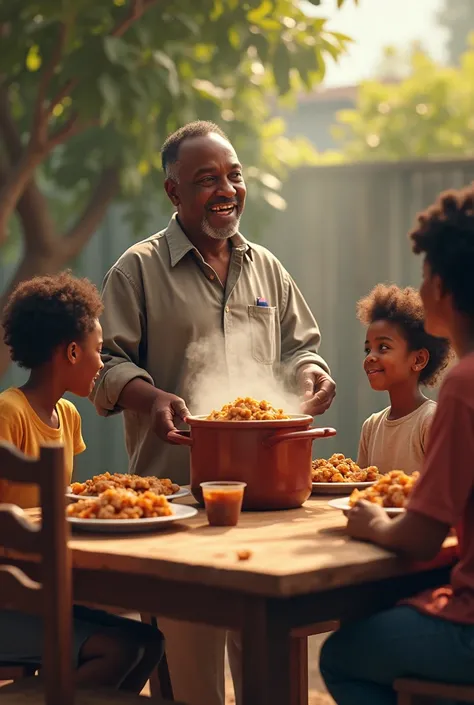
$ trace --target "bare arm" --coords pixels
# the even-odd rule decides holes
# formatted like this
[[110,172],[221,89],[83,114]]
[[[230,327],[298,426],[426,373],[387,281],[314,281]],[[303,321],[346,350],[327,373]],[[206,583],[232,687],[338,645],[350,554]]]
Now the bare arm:
[[185,420],[190,414],[184,400],[177,396],[158,389],[148,382],[139,378],[135,378],[126,384],[121,393],[118,402],[122,408],[149,415],[151,425],[156,433],[161,439],[166,441],[169,432],[176,430],[175,421],[180,420]]
[[449,532],[450,526],[434,519],[414,511],[408,511],[403,515],[394,519],[389,519],[383,509],[373,504],[366,502],[359,502],[350,513],[347,530],[350,535],[357,538],[369,541],[412,559],[423,561],[430,560],[436,556]]
[[123,409],[127,409],[139,413],[150,414],[153,406],[160,394],[160,391],[150,383],[141,378],[134,378],[123,387],[118,399],[118,405]]
[[451,377],[446,380],[440,393],[437,411],[433,423],[423,469],[409,500],[406,513],[393,521],[389,519],[382,507],[361,500],[350,512],[347,529],[349,534],[355,538],[371,541],[381,546],[415,559],[428,560],[434,557],[439,550],[451,527],[456,527],[462,519],[474,485],[473,465],[467,460],[474,454],[474,437],[472,432],[474,416],[474,411],[464,393],[463,380]]

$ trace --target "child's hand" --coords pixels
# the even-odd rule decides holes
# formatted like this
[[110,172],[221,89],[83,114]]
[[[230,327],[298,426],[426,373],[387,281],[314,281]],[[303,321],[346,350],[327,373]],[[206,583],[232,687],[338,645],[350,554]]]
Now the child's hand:
[[376,504],[361,499],[350,511],[348,515],[347,533],[352,537],[357,539],[377,542],[376,536],[378,528],[382,525],[390,521],[390,519],[382,507]]

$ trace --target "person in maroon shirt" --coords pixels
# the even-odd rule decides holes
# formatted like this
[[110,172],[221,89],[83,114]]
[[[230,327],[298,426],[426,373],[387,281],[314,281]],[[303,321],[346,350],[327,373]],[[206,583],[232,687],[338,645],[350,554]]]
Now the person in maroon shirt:
[[448,338],[459,360],[446,376],[440,391],[422,471],[404,514],[391,521],[381,507],[364,501],[358,503],[349,514],[347,531],[354,538],[371,542],[415,560],[429,560],[435,557],[452,526],[458,529],[460,559],[452,572],[450,585],[423,593],[391,609],[343,627],[326,641],[321,652],[320,666],[327,688],[338,705],[396,705],[393,681],[401,677],[415,677],[443,682],[474,684],[474,236],[474,188],[442,193],[435,204],[419,215],[417,227],[410,235],[415,253],[424,255],[423,279],[420,291],[425,311],[425,330],[432,335]]

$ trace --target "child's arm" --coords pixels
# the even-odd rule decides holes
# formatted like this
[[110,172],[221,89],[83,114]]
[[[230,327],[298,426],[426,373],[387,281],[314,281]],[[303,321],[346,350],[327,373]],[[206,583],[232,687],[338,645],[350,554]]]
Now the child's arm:
[[474,435],[472,431],[474,420],[474,411],[455,389],[454,395],[447,389],[439,403],[430,434],[430,439],[423,470],[409,502],[406,514],[395,520],[390,520],[382,508],[364,502],[356,506],[349,514],[348,531],[352,537],[368,540],[415,559],[427,560],[435,556],[452,526],[456,526],[461,519],[474,484],[474,466],[469,460],[474,454]]
[[22,449],[22,442],[21,421],[14,409],[9,406],[4,405],[2,401],[0,405],[0,441],[4,441],[12,444],[21,451]]
[[71,478],[71,482],[74,481],[77,469],[77,463],[75,459],[75,456],[83,452],[86,448],[82,435],[81,422],[81,418],[79,413],[75,407],[73,407],[74,414],[73,423],[73,451],[74,455],[73,470]]
[[361,500],[350,512],[347,528],[348,533],[354,538],[370,541],[388,549],[404,555],[409,558],[424,561],[430,560],[436,556],[450,530],[450,525],[439,521],[418,512],[409,510],[403,515],[391,520],[381,506]]
[[[20,450],[22,450],[21,428],[21,424],[13,409],[9,408],[3,408],[3,403],[0,407],[0,441],[6,442],[10,443]],[[8,486],[8,481],[0,479],[0,502],[4,501],[5,497],[5,490]]]
[[82,426],[81,417],[75,406],[72,406],[73,417],[72,421],[73,433],[73,452],[74,456],[75,456],[83,452],[86,448],[86,446],[82,436]]

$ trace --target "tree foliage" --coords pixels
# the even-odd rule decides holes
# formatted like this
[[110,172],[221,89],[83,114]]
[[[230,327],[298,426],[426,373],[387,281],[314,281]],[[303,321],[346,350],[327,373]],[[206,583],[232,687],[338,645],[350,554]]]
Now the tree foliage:
[[[16,232],[21,233],[24,254],[11,284],[31,275],[60,269],[76,258],[97,228],[112,200],[125,203],[136,234],[143,237],[143,223],[162,189],[159,148],[168,133],[184,123],[197,118],[212,120],[224,126],[248,170],[255,202],[284,207],[278,188],[286,169],[315,157],[307,141],[291,141],[284,137],[284,123],[271,118],[268,98],[311,87],[323,79],[326,60],[337,59],[349,40],[346,36],[327,29],[325,19],[306,16],[297,0],[31,0],[0,0],[0,246],[7,246]],[[0,349],[0,370],[4,367],[5,351]]]
[[474,73],[474,46],[462,55],[459,67],[447,67],[439,65],[423,52],[417,51],[411,56],[409,76],[397,82],[366,81],[360,85],[355,109],[339,111],[336,124],[333,129],[334,137],[339,140],[344,158],[352,160],[389,160],[448,157],[466,157],[474,155],[474,84],[472,80]]
[[[0,194],[0,238],[5,238],[7,222],[30,176],[40,164],[45,164],[45,175],[52,185],[75,195],[78,207],[94,194],[98,182],[106,193],[117,191],[139,211],[154,192],[156,176],[160,179],[159,148],[166,134],[181,124],[199,116],[223,123],[247,162],[259,165],[262,155],[262,129],[269,116],[264,94],[275,91],[284,96],[298,83],[311,87],[323,77],[326,57],[337,58],[347,41],[343,35],[326,31],[324,20],[306,17],[291,0],[204,0],[199,3],[189,0],[176,3],[147,0],[79,0],[26,2],[20,10],[17,3],[0,0],[0,22],[3,29],[0,75],[5,77],[2,99],[11,112],[25,147],[21,158],[15,162]],[[282,137],[270,129],[270,138]]]
[[451,64],[458,64],[460,57],[468,48],[468,35],[474,28],[474,3],[470,0],[445,0],[437,16],[439,25],[446,29],[448,33],[447,42],[448,57]]

